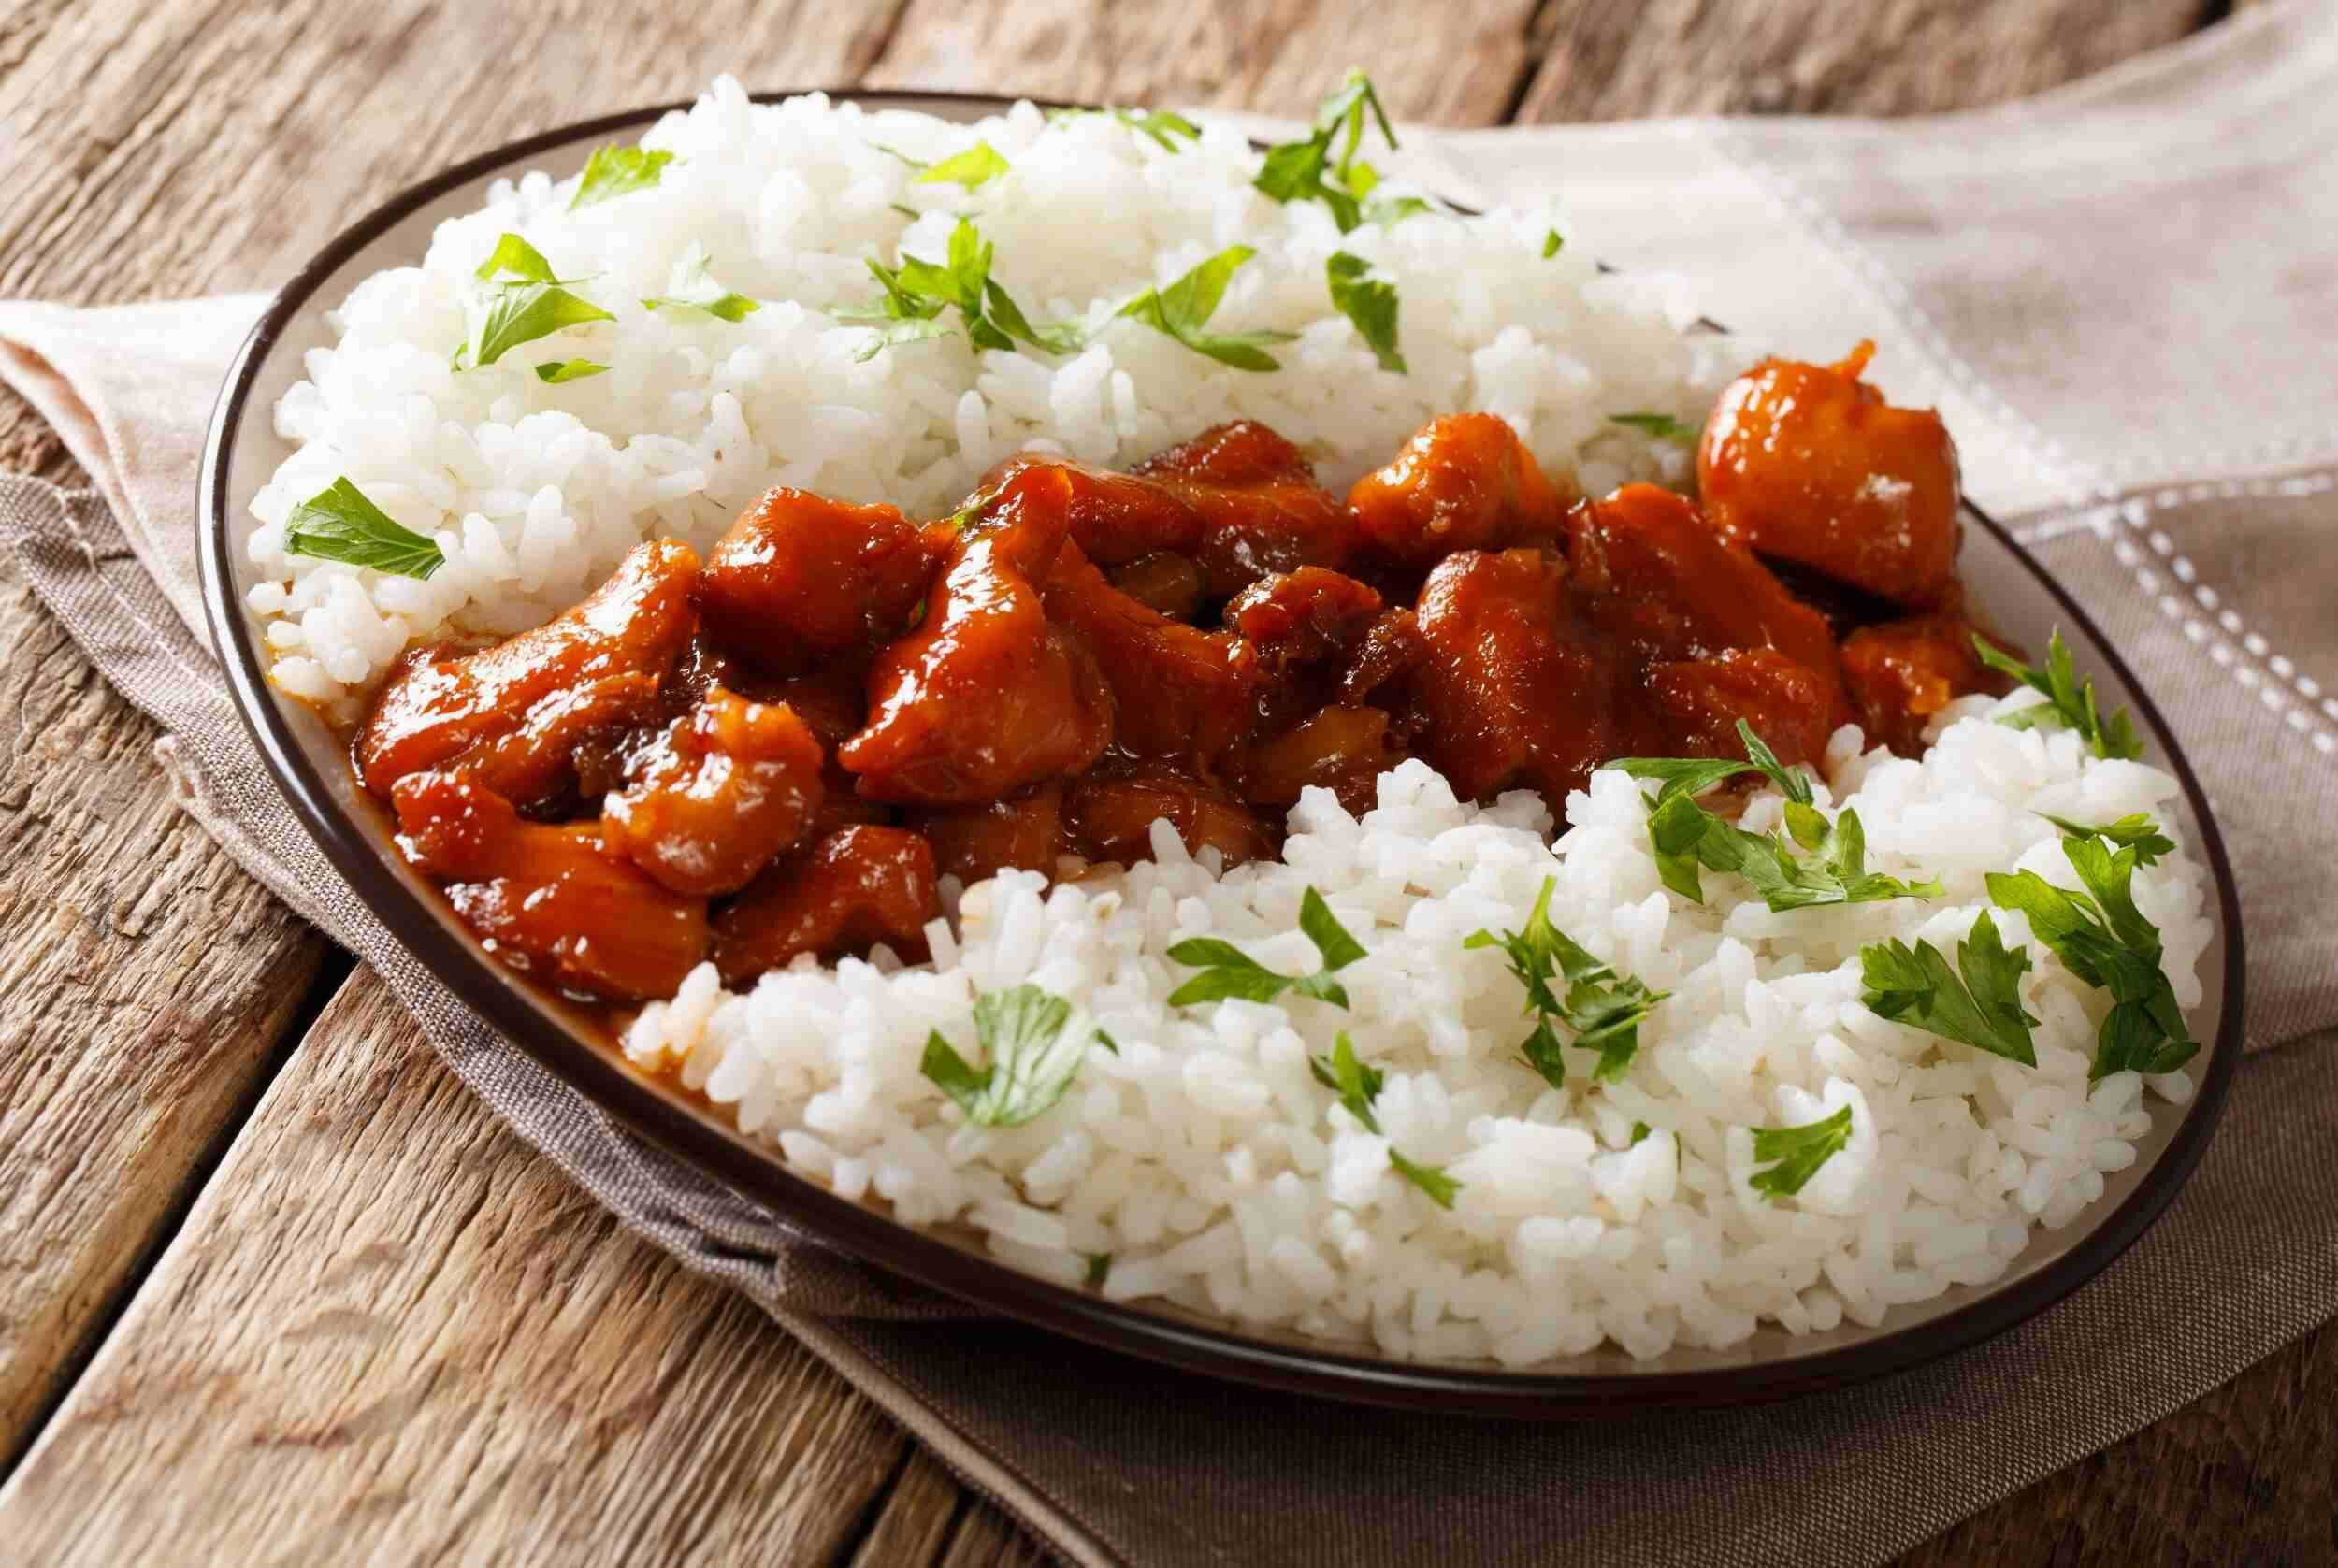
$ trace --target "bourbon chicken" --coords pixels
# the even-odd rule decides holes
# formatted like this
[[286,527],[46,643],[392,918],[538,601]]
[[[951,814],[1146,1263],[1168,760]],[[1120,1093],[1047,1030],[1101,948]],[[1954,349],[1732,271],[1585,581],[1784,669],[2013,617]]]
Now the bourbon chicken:
[[429,646],[400,665],[351,744],[359,779],[395,813],[400,850],[500,959],[567,993],[614,1005],[665,996],[709,958],[732,985],[792,962],[870,953],[922,958],[947,877],[968,882],[1014,867],[1060,877],[1149,856],[1162,832],[1231,863],[1277,854],[1287,811],[1311,787],[1365,812],[1386,769],[1420,757],[1471,798],[1529,788],[1559,813],[1598,764],[1619,755],[1738,755],[1743,719],[1787,762],[1815,760],[1840,723],[1908,753],[1948,700],[1996,682],[1972,655],[1954,568],[1959,539],[1956,456],[1936,415],[1891,407],[1864,381],[1866,344],[1836,367],[1767,360],[1725,391],[1698,450],[1699,499],[1640,483],[1585,499],[1549,477],[1506,422],[1480,412],[1435,419],[1343,497],[1321,486],[1301,450],[1256,422],[1219,425],[1119,473],[1027,452],[999,466],[953,518],[931,522],[778,487],[745,511],[704,559],[672,539],[642,543],[587,599],[547,625],[492,646]]

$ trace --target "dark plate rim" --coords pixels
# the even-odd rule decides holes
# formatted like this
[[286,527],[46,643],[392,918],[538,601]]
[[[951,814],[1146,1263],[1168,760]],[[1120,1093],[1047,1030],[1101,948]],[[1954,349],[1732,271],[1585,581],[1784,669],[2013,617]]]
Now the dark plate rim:
[[[677,102],[595,118],[511,142],[407,189],[352,223],[278,290],[232,362],[208,431],[196,505],[206,617],[238,713],[300,822],[327,858],[416,957],[471,1007],[555,1075],[627,1128],[860,1259],[991,1312],[1172,1367],[1282,1391],[1423,1412],[1537,1418],[1754,1403],[1870,1381],[1970,1347],[2044,1311],[2109,1266],[2158,1218],[2197,1165],[2216,1125],[2242,1052],[2245,972],[2239,903],[2229,855],[2201,785],[2159,710],[2093,620],[2000,524],[1968,503],[1967,514],[1999,542],[2103,653],[2158,741],[2199,825],[2225,942],[2222,1017],[2195,1100],[2146,1178],[2063,1256],[1972,1302],[1892,1333],[1771,1363],[1652,1373],[1570,1374],[1401,1362],[1334,1348],[1302,1348],[1155,1314],[1031,1276],[846,1200],[714,1129],[670,1101],[606,1053],[580,1049],[546,1008],[507,983],[480,948],[453,932],[377,859],[365,825],[339,810],[329,784],[303,750],[266,678],[266,661],[234,587],[227,487],[231,445],[260,369],[291,323],[336,269],[410,213],[460,186],[536,155],[646,124],[689,105]],[[1015,100],[970,93],[825,89],[834,98],[875,106],[952,102],[993,111]],[[758,103],[791,96],[798,91],[752,94]]]

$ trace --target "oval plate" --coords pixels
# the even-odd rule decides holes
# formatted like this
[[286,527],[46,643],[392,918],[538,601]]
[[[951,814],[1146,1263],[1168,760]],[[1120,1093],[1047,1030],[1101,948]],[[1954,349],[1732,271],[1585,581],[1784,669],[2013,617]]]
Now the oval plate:
[[[1976,598],[2012,640],[2039,647],[2057,624],[2111,703],[2128,703],[2184,792],[2185,827],[2215,877],[2219,931],[2203,960],[2204,997],[2192,1020],[2204,1043],[2196,1097],[2178,1112],[2162,1107],[2134,1165],[2107,1178],[2105,1195],[2064,1232],[2036,1235],[2004,1277],[1888,1313],[1882,1324],[1796,1336],[1771,1326],[1728,1352],[1682,1348],[1642,1361],[1610,1348],[1523,1371],[1483,1363],[1412,1363],[1272,1332],[1251,1332],[1175,1308],[1118,1302],[1023,1274],[985,1255],[973,1236],[914,1229],[791,1172],[771,1148],[740,1136],[712,1107],[673,1083],[642,1074],[589,1031],[581,1014],[536,992],[489,957],[394,852],[378,808],[357,790],[341,750],[317,717],[270,686],[258,626],[245,611],[252,497],[291,448],[272,430],[271,407],[301,376],[304,352],[332,341],[325,315],[368,273],[420,258],[438,222],[481,207],[490,180],[533,168],[572,174],[598,142],[637,137],[675,105],[610,116],[526,139],[461,165],[398,195],[337,237],[276,295],[232,365],[210,426],[198,505],[207,616],[239,711],[296,813],[329,860],[408,947],[466,1003],[620,1123],[766,1205],[792,1226],[876,1265],[991,1312],[1181,1368],[1279,1389],[1421,1410],[1550,1417],[1637,1408],[1749,1403],[1876,1378],[1975,1343],[2043,1310],[2107,1266],[2158,1216],[2195,1166],[2217,1119],[2242,1045],[2243,944],[2230,864],[2199,784],[2162,717],[2085,615],[1997,523],[1972,510],[1961,568]],[[1003,110],[1011,100],[950,94],[837,93],[861,104],[968,121]]]

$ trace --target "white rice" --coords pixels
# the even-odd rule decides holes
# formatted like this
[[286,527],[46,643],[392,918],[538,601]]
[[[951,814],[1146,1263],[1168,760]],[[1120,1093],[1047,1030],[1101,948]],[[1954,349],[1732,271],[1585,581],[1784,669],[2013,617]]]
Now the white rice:
[[[2073,735],[1997,726],[1990,698],[1964,699],[1923,762],[1862,752],[1855,727],[1835,736],[1820,801],[1857,807],[1876,871],[1942,880],[1944,897],[1774,913],[1733,877],[1708,874],[1706,908],[1664,890],[1650,855],[1638,784],[1607,770],[1567,803],[1572,827],[1551,846],[1540,799],[1522,793],[1476,809],[1417,761],[1382,776],[1377,809],[1355,820],[1320,789],[1292,810],[1284,861],[1218,873],[1157,827],[1154,863],[1074,885],[1011,871],[963,892],[956,928],[935,922],[933,964],[800,962],[740,995],[723,992],[711,964],[635,1022],[626,1048],[644,1067],[672,1067],[804,1172],[916,1224],[965,1223],[1014,1265],[1070,1284],[1110,1253],[1103,1291],[1375,1346],[1397,1356],[1533,1363],[1613,1343],[1634,1355],[1739,1345],[1764,1324],[1817,1331],[2002,1275],[2037,1229],[2070,1225],[2135,1158],[2151,1121],[2145,1096],[2188,1100],[2189,1075],[2087,1077],[2106,996],[2077,982],[2013,913],[1995,913],[2007,944],[2030,946],[2023,1004],[2039,1018],[2032,1070],[1878,1017],[1860,1003],[1859,946],[1895,937],[1954,950],[1986,904],[1985,872],[2021,869],[2075,886],[2055,829],[2037,812],[2092,821],[2153,811],[2166,826],[2175,781],[2141,763],[2093,760]],[[1616,968],[1665,991],[1621,1080],[1595,1085],[1580,1052],[1560,1092],[1518,1059],[1523,993],[1498,952],[1463,948],[1472,931],[1522,926],[1544,878],[1556,878],[1552,922]],[[931,1029],[971,1055],[973,994],[1027,981],[1068,997],[1119,1049],[1090,1049],[1065,1099],[1025,1127],[974,1128],[919,1069]],[[1314,967],[1295,913],[1312,885],[1370,954],[1342,972],[1349,1008],[1302,999],[1170,1009],[1165,999],[1191,971],[1165,957],[1175,942],[1213,933],[1289,973]],[[2176,998],[2191,1007],[2210,931],[2201,870],[2181,852],[2135,875],[2136,903],[2161,929]],[[1790,1200],[1753,1190],[1752,1128],[1801,1125],[1852,1105],[1852,1139]],[[1385,1080],[1370,1133],[1308,1072],[1343,1029]],[[1465,1184],[1449,1213],[1390,1170],[1389,1146]],[[1774,792],[1749,808],[1750,826],[1776,821]]]
[[[504,633],[541,622],[581,597],[642,538],[670,533],[703,549],[763,489],[779,482],[933,517],[950,511],[991,464],[1025,444],[1051,445],[1085,460],[1125,464],[1229,418],[1259,417],[1308,451],[1325,482],[1342,489],[1436,414],[1479,408],[1507,417],[1551,473],[1597,493],[1632,476],[1681,481],[1686,453],[1608,420],[1614,411],[1658,411],[1696,420],[1746,348],[1683,332],[1698,312],[1684,281],[1665,275],[1601,276],[1560,204],[1470,218],[1433,214],[1341,235],[1321,203],[1277,204],[1250,187],[1260,160],[1240,137],[1215,127],[1174,153],[1103,115],[1052,122],[1029,103],[972,127],[806,96],[759,108],[725,78],[688,111],[661,120],[643,143],[677,154],[656,187],[568,212],[573,183],[533,173],[496,186],[483,210],[441,223],[421,266],[376,273],[354,289],[334,318],[339,336],[276,408],[277,430],[296,447],[254,498],[253,610],[265,619],[279,686],[328,708],[374,683],[405,644],[445,627]],[[940,259],[961,211],[997,249],[992,271],[1034,323],[1080,319],[1098,331],[1076,356],[973,351],[961,337],[902,345],[856,364],[871,334],[831,317],[877,295],[866,260]],[[617,316],[523,344],[483,368],[453,369],[477,268],[505,231],[521,233],[581,295]],[[1105,324],[1121,303],[1236,242],[1259,252],[1235,276],[1210,328],[1294,330],[1277,374],[1226,367],[1132,320]],[[282,525],[293,508],[344,476],[403,526],[435,538],[447,561],[426,583],[285,554]],[[1386,372],[1327,296],[1324,262],[1344,247],[1398,285],[1406,375]],[[695,245],[721,284],[767,303],[739,323],[641,304],[674,287],[674,269]],[[975,192],[928,182],[875,143],[931,162],[982,139],[1012,165]],[[608,374],[547,385],[534,367],[575,357],[611,365]],[[1540,249],[1553,226],[1569,241],[1549,260]]]

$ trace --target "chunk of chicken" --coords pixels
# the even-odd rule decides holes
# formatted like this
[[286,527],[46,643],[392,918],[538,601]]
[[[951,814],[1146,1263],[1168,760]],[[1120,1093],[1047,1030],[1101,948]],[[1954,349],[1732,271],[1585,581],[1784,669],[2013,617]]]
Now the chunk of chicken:
[[1611,645],[1579,617],[1567,593],[1566,562],[1550,552],[1522,548],[1498,554],[1456,552],[1429,574],[1416,611],[1425,655],[1411,683],[1417,749],[1465,798],[1485,799],[1509,787],[1536,787],[1558,809],[1569,790],[1582,787],[1595,765],[1616,754],[1613,703],[1619,675]]
[[1313,566],[1336,568],[1351,556],[1358,541],[1353,517],[1338,497],[1321,488],[1302,452],[1289,440],[1258,421],[1242,420],[1216,426],[1136,464],[1133,473],[1156,482],[1193,508],[1204,522],[1197,560],[1213,597],[1225,598],[1267,573]]
[[386,686],[355,739],[352,753],[365,784],[380,796],[409,773],[435,767],[482,741],[522,727],[533,705],[549,695],[627,673],[661,679],[682,655],[697,626],[691,595],[700,574],[699,559],[686,544],[668,539],[641,544],[628,553],[612,577],[584,601],[545,625],[464,657],[426,652],[406,661]]
[[809,830],[824,795],[822,748],[791,708],[752,701],[717,685],[688,713],[674,720],[632,758],[624,787],[608,795],[603,807],[604,833],[612,844],[655,879],[677,892],[711,896],[735,892]]
[[1650,666],[1645,679],[1664,721],[1661,755],[1734,758],[1747,755],[1735,726],[1743,719],[1786,765],[1818,761],[1834,728],[1828,693],[1820,677],[1801,663],[1772,649],[1730,649],[1705,658],[1662,662]]
[[916,627],[879,654],[869,677],[870,722],[836,754],[867,799],[939,805],[986,801],[1089,766],[1113,737],[1112,698],[1096,662],[1078,638],[1048,620],[1039,589],[1066,538],[1062,507],[1041,489],[1007,501],[955,545]]
[[737,987],[807,953],[827,960],[862,952],[882,942],[906,959],[920,961],[928,955],[923,927],[941,913],[932,850],[919,834],[895,827],[851,825],[825,837],[774,863],[714,919],[714,957],[726,983]]
[[743,513],[711,553],[698,592],[708,635],[723,649],[774,675],[790,675],[808,669],[821,657],[886,641],[900,634],[932,583],[953,540],[947,525],[918,526],[890,505],[856,506],[783,486],[772,488]]
[[1075,849],[1089,859],[1127,863],[1152,858],[1149,831],[1155,820],[1166,820],[1191,855],[1214,847],[1229,866],[1273,856],[1279,848],[1279,836],[1266,820],[1223,788],[1164,772],[1126,776],[1083,776],[1067,786],[1065,808],[1070,838]]
[[1924,749],[1923,731],[1942,708],[1956,698],[1978,693],[2003,695],[2011,683],[1981,663],[1972,642],[1973,627],[1960,613],[1951,612],[1908,619],[1863,628],[1844,640],[1842,656],[1852,699],[1869,744],[1885,746],[1903,756],[1920,756]]
[[1416,570],[1427,569],[1456,550],[1495,550],[1557,539],[1566,502],[1507,422],[1490,413],[1463,413],[1436,418],[1415,434],[1390,464],[1356,482],[1348,497],[1363,537],[1378,555]]
[[620,751],[636,729],[657,723],[661,715],[660,681],[655,676],[626,672],[552,692],[530,707],[520,726],[475,742],[432,770],[497,793],[524,812],[550,810],[581,795],[593,795],[599,754]]
[[1346,810],[1358,814],[1374,805],[1378,775],[1404,760],[1406,753],[1388,712],[1377,707],[1335,703],[1325,705],[1289,726],[1240,748],[1228,766],[1229,776],[1242,798],[1255,805],[1287,806],[1296,802],[1305,787],[1319,786],[1332,790]]
[[1092,655],[1114,696],[1114,745],[1132,756],[1169,761],[1197,774],[1206,774],[1222,753],[1248,730],[1261,681],[1255,660],[1242,640],[1225,632],[1212,633],[1171,620],[1112,587],[1074,544],[1062,550],[1044,591],[1046,609]]
[[1053,873],[1059,856],[1069,849],[1062,813],[1064,784],[1052,780],[1020,795],[985,804],[931,809],[911,813],[908,824],[930,841],[938,872],[971,883],[1009,868]]
[[613,853],[597,824],[547,825],[524,821],[507,798],[473,784],[428,771],[407,776],[393,790],[400,850],[420,871],[443,883],[451,905],[486,948],[508,965],[570,993],[610,1002],[670,997],[705,954],[709,939],[705,899],[671,891]]
[[1725,387],[1706,427],[1698,450],[1699,488],[1708,515],[1725,537],[1765,554],[1804,564],[1911,609],[1939,608],[1955,589],[1955,562],[1961,540],[1958,467],[1955,445],[1936,410],[1895,408],[1861,378],[1874,347],[1865,342],[1834,367],[1768,359]]

